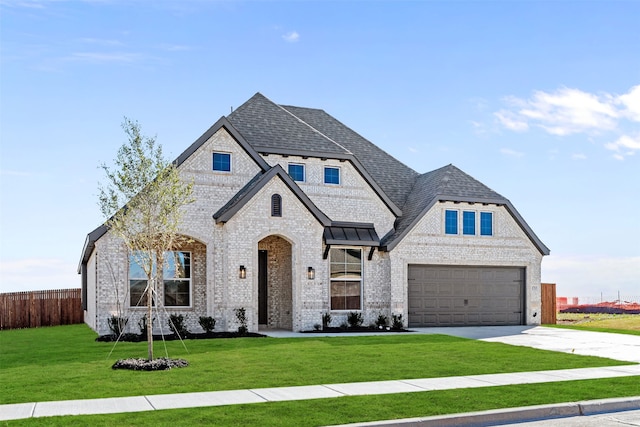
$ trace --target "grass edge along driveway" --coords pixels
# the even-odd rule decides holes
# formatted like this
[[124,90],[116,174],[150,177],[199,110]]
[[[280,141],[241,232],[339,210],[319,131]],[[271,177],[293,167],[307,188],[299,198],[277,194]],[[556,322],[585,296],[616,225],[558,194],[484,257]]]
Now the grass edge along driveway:
[[[114,371],[110,367],[117,359],[127,357],[146,357],[146,343],[119,343],[109,357],[113,344],[95,342],[95,335],[85,324],[45,328],[0,331],[0,365],[2,369],[2,390],[0,404],[157,394],[273,387],[350,382],[437,377],[622,365],[629,363],[594,357],[574,355],[458,338],[444,335],[392,334],[382,336],[297,338],[255,338],[196,340],[186,342],[188,353],[177,340],[166,343],[170,356],[184,358],[191,362],[188,368],[159,372]],[[160,341],[156,346],[157,357],[163,355],[164,349]]]

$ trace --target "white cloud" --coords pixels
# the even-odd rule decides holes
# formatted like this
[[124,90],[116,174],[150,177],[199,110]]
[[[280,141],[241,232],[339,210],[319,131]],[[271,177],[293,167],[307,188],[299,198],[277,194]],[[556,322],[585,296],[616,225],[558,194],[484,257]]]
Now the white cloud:
[[31,172],[22,171],[10,170],[2,169],[4,170],[0,170],[0,175],[9,176],[25,177],[32,176]]
[[602,293],[604,298],[610,297],[620,292],[623,298],[635,297],[640,302],[640,256],[631,257],[583,256],[551,256],[543,258],[542,271],[542,282],[555,283],[557,296],[578,297],[596,297]]
[[26,258],[28,259],[0,260],[0,292],[13,292],[33,290],[58,289],[76,288],[80,286],[80,279],[77,273],[77,265],[55,258]]
[[624,160],[625,156],[629,156],[633,155],[640,150],[640,133],[633,136],[623,135],[616,140],[616,141],[605,144],[605,148],[614,151],[613,157],[619,160]]
[[607,135],[615,134],[620,135],[616,141],[607,143],[606,148],[615,151],[614,158],[623,159],[640,149],[640,134],[633,135],[634,127],[628,127],[640,121],[640,85],[635,85],[626,94],[618,95],[607,93],[590,93],[577,89],[564,87],[550,92],[536,91],[527,99],[508,96],[502,100],[507,107],[494,112],[494,116],[501,127],[516,132],[524,132],[536,128],[544,130],[546,133],[562,137],[577,134],[587,134],[590,140]]
[[298,41],[300,36],[299,35],[296,31],[292,31],[288,33],[287,33],[282,36],[283,39],[288,42],[293,43]]
[[77,52],[72,54],[66,59],[70,60],[97,63],[117,62],[124,63],[129,63],[137,61],[140,57],[140,55],[131,53],[115,53],[93,52]]
[[524,120],[518,117],[518,115],[510,111],[506,110],[501,110],[493,114],[504,128],[517,132],[521,132],[528,131],[529,127],[528,123]]
[[525,155],[523,152],[519,152],[511,149],[505,148],[503,148],[499,151],[503,154],[513,157],[519,158],[524,156]]
[[521,100],[516,104],[521,106],[518,111],[513,112],[514,116],[527,123],[530,122],[544,129],[549,133],[556,135],[568,135],[576,133],[614,129],[616,125],[616,119],[620,114],[613,105],[613,98],[606,94],[599,96],[575,89],[562,88],[554,93],[539,91],[534,92],[533,97],[528,100]]
[[636,85],[626,94],[622,95],[617,98],[617,101],[624,106],[623,114],[624,114],[631,120],[635,121],[640,122],[640,85]]
[[587,156],[585,154],[581,153],[576,153],[572,155],[571,158],[575,160],[583,160],[587,159]]

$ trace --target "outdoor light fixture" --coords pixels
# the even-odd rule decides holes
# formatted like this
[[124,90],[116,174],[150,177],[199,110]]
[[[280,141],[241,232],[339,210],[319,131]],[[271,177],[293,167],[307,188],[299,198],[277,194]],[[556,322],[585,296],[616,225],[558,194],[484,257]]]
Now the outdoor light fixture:
[[308,267],[307,274],[308,279],[310,280],[314,280],[315,278],[315,269],[314,271],[313,267]]
[[246,267],[244,265],[240,265],[239,270],[239,278],[242,279],[246,279]]

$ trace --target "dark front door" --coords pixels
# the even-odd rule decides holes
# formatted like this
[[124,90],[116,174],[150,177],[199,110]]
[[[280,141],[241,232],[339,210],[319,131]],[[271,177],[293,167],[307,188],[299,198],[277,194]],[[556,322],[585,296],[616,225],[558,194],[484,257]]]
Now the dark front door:
[[265,325],[268,323],[267,284],[267,264],[267,250],[259,250],[258,280],[259,280],[258,287],[259,285],[258,293],[259,313],[259,324]]

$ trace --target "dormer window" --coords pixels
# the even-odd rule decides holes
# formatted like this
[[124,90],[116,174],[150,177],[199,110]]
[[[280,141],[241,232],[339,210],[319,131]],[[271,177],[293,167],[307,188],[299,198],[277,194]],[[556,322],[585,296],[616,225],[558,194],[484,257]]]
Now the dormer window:
[[297,164],[291,163],[289,164],[288,165],[288,173],[294,181],[301,182],[305,182],[305,165],[303,164]]
[[213,171],[230,172],[231,170],[231,154],[227,153],[217,152],[213,152]]
[[340,169],[335,167],[325,167],[324,170],[324,183],[326,184],[330,184],[339,185],[340,183]]
[[280,195],[278,194],[273,194],[271,198],[271,216],[276,217],[281,217],[282,215],[282,199]]

